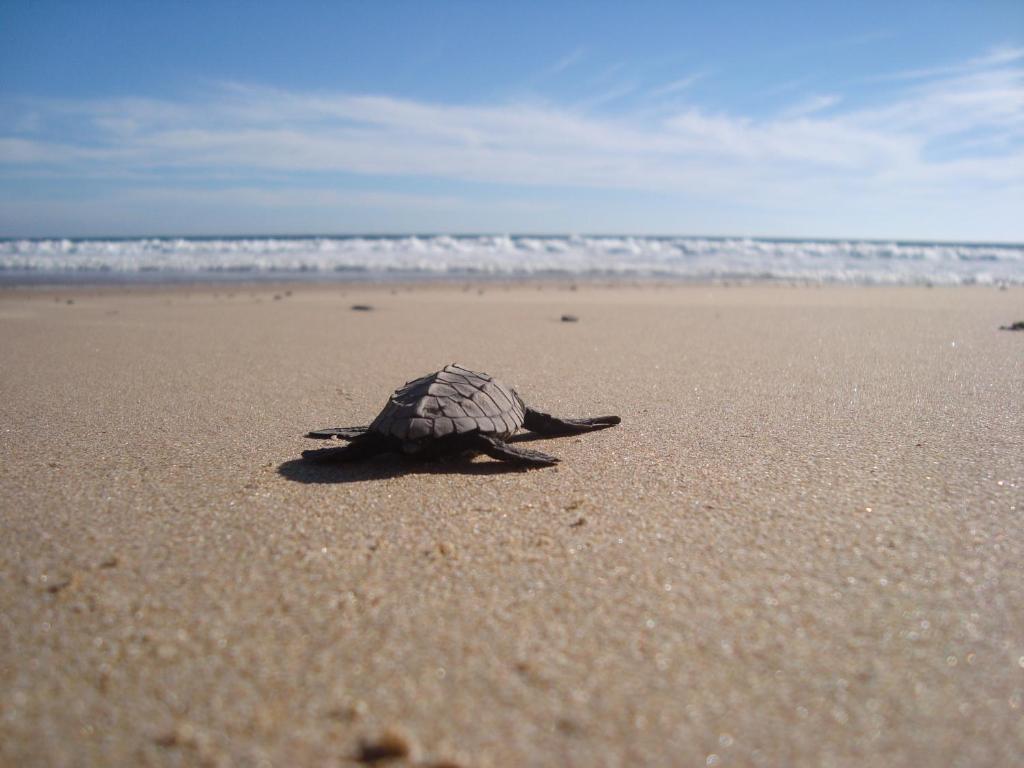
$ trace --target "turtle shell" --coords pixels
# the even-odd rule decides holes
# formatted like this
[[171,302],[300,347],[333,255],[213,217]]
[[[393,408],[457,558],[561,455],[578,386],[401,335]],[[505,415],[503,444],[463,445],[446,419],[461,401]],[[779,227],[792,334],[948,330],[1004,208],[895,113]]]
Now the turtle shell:
[[525,405],[515,391],[486,374],[472,371],[451,363],[442,370],[409,382],[395,392],[370,426],[370,430],[406,441],[420,441],[441,438],[450,435],[477,432],[505,439],[513,434],[524,424]]

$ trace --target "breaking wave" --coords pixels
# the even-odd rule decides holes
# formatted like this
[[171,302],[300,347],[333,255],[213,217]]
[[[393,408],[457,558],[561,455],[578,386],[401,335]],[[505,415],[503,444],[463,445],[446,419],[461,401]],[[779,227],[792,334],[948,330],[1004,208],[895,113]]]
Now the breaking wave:
[[443,236],[391,237],[273,237],[89,239],[29,239],[0,241],[0,282],[90,280],[257,279],[261,278],[350,279],[567,276],[615,278],[672,278],[700,281],[740,280],[872,284],[1024,284],[1024,245],[677,237],[615,237]]

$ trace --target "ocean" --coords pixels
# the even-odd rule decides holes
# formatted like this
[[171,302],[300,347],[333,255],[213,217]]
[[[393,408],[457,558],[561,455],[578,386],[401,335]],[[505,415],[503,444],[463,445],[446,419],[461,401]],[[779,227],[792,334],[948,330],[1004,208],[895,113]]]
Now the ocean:
[[162,282],[208,280],[397,280],[538,278],[654,279],[715,282],[730,281],[866,284],[1024,284],[1024,244],[1002,244],[653,236],[417,236],[201,237],[163,237],[108,239],[0,239],[0,284],[84,282]]

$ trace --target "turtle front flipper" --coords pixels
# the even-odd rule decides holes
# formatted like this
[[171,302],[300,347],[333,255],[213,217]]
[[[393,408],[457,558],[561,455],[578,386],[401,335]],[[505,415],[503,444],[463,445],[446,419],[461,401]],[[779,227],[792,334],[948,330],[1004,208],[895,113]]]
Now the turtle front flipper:
[[394,449],[393,445],[388,439],[370,433],[353,437],[351,442],[343,446],[303,451],[302,458],[306,460],[321,463],[350,462],[363,460]]
[[555,436],[570,435],[602,429],[619,424],[621,420],[619,416],[604,416],[588,418],[569,418],[561,419],[527,407],[525,412],[524,427],[528,430],[544,435]]
[[493,458],[506,462],[529,466],[550,466],[559,462],[558,458],[539,451],[511,445],[493,436],[477,433],[472,447]]
[[369,426],[360,426],[356,427],[346,427],[328,428],[312,431],[308,433],[305,437],[319,439],[328,439],[336,437],[347,440],[353,440],[366,434],[369,430]]

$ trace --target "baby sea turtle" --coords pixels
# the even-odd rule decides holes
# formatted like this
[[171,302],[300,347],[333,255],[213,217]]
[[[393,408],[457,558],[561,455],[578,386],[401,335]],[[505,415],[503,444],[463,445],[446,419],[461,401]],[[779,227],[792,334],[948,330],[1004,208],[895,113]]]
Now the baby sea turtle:
[[345,446],[303,452],[303,458],[320,461],[355,461],[386,452],[399,452],[424,459],[467,452],[483,453],[500,460],[527,465],[546,466],[559,462],[555,456],[509,444],[507,440],[521,428],[549,436],[570,435],[609,427],[621,423],[618,416],[570,419],[560,419],[526,406],[515,390],[488,375],[452,363],[439,371],[409,382],[392,394],[382,411],[369,426],[321,429],[308,433],[307,437],[320,439],[339,438],[350,441]]

